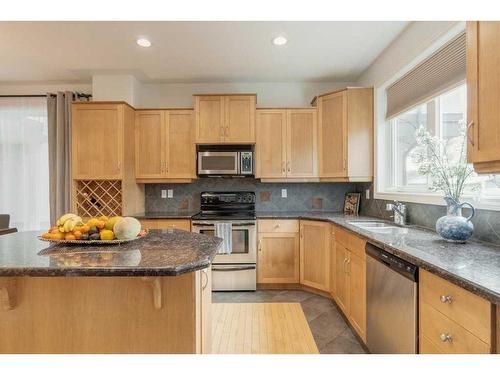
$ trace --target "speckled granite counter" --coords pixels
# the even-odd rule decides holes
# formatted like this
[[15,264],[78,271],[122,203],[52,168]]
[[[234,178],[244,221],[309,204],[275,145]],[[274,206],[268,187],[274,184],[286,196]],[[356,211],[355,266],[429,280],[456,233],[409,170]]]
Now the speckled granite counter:
[[164,212],[144,212],[135,214],[130,216],[134,217],[140,220],[143,219],[192,219],[190,218],[200,211],[166,211]]
[[466,289],[487,299],[496,304],[500,304],[500,247],[484,243],[470,241],[466,244],[455,244],[446,242],[433,231],[411,226],[386,234],[370,232],[350,224],[351,221],[370,220],[381,220],[376,218],[364,216],[346,216],[341,213],[329,212],[257,212],[258,219],[305,219],[327,221],[338,225],[367,239],[367,241],[420,267],[430,271]]
[[51,245],[37,239],[38,232],[23,232],[5,235],[0,237],[0,276],[174,276],[205,268],[210,265],[222,240],[217,238],[179,230],[170,230],[151,230],[148,236],[125,244],[105,246]]

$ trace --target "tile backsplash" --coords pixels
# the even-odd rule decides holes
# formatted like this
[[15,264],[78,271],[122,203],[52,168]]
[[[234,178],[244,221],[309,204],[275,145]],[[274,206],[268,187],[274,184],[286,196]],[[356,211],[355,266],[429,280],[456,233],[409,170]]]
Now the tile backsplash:
[[[339,211],[343,210],[344,195],[348,192],[356,192],[359,184],[353,183],[262,183],[258,180],[247,178],[200,178],[189,184],[147,184],[145,191],[146,196],[145,205],[147,212],[156,212],[182,210],[198,210],[200,206],[200,193],[204,191],[230,191],[247,190],[256,192],[256,210],[261,211]],[[173,198],[161,198],[161,190],[173,189]],[[287,198],[282,198],[282,189],[286,189]]]

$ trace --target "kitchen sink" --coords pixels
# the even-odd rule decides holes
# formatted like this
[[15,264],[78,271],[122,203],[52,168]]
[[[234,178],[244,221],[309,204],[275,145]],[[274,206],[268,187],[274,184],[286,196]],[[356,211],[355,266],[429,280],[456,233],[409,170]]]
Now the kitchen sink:
[[359,228],[370,232],[384,234],[398,234],[407,232],[407,228],[400,227],[387,222],[375,221],[349,221],[348,223]]

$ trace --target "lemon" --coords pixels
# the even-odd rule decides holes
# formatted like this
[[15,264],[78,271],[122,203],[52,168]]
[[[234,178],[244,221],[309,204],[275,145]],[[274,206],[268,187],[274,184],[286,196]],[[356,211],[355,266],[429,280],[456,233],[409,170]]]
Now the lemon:
[[110,230],[106,229],[104,229],[100,231],[100,236],[101,240],[113,240],[115,237],[114,232]]
[[105,228],[109,230],[113,230],[114,226],[118,220],[119,220],[123,217],[119,216],[115,216],[106,221]]

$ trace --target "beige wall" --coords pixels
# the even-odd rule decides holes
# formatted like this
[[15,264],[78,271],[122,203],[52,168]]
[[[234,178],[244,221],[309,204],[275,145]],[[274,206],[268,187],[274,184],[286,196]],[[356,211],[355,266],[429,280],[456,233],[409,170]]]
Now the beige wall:
[[76,91],[86,93],[92,93],[92,85],[88,83],[74,84],[65,84],[43,83],[0,83],[0,95],[42,95],[48,92],[67,91]]

